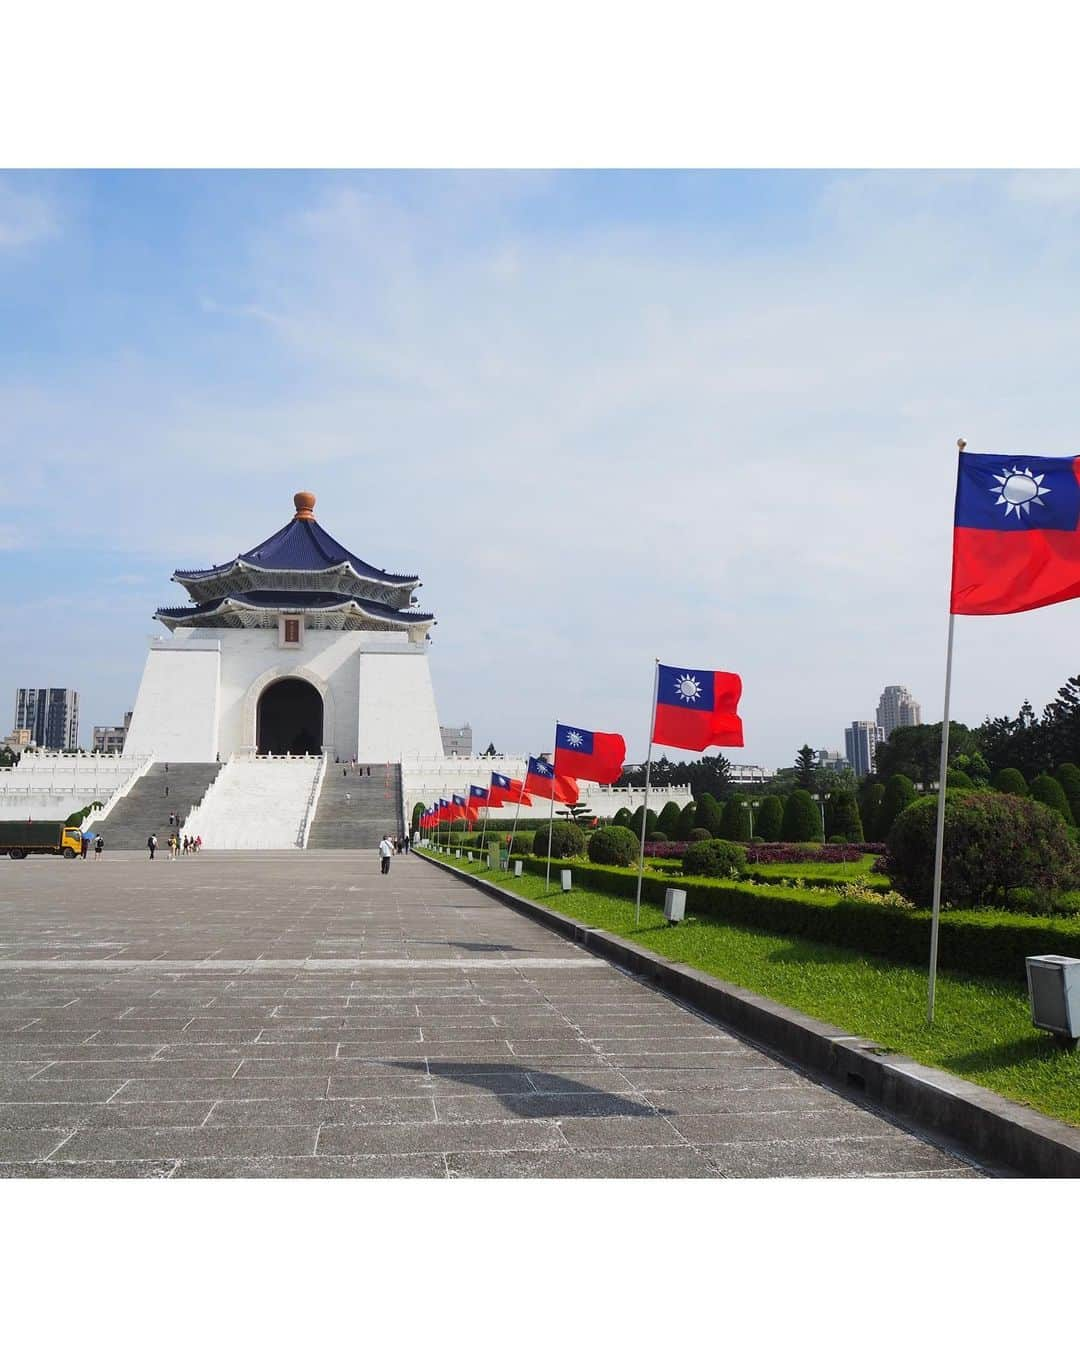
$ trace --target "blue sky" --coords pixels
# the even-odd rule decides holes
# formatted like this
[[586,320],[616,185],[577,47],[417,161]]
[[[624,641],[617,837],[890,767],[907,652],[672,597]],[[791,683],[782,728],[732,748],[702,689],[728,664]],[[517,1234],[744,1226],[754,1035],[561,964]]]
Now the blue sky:
[[[634,756],[643,754],[652,658],[743,673],[747,762],[788,763],[801,743],[841,748],[844,724],[871,715],[884,683],[907,683],[933,720],[940,712],[954,439],[964,434],[973,450],[1076,453],[1080,173],[509,172],[0,174],[0,571],[6,620],[0,714],[22,684],[74,685],[83,695],[83,724],[113,723],[133,703],[155,606],[181,601],[171,570],[228,559],[286,521],[295,489],[316,491],[320,522],[372,564],[422,574],[421,600],[439,615],[431,657],[441,715],[508,750],[547,746],[554,718],[625,733]],[[954,712],[967,722],[1048,698],[1080,664],[1071,604],[1033,614],[959,622]]]

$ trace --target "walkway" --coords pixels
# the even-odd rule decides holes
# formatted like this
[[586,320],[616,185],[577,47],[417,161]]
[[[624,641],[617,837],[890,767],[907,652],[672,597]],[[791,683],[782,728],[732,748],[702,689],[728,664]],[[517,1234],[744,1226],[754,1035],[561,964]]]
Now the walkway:
[[639,1177],[892,1176],[977,1177],[964,1161],[802,1075],[416,857],[397,858],[384,879],[373,853],[210,854],[174,861],[116,852],[100,860],[0,862],[0,1176]]

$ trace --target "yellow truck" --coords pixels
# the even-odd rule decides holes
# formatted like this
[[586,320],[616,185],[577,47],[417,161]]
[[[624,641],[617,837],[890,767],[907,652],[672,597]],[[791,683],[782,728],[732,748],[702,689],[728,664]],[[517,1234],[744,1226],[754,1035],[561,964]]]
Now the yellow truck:
[[79,829],[60,822],[20,822],[7,820],[0,822],[0,855],[6,854],[14,859],[23,859],[30,855],[59,855],[69,859],[80,855],[83,835]]

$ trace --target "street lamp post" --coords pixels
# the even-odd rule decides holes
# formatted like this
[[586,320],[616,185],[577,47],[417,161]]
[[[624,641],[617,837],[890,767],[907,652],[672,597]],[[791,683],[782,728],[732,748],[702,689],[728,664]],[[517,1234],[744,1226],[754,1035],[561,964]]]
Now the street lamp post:
[[741,805],[748,810],[749,822],[749,835],[751,840],[753,840],[754,832],[753,803],[747,800],[743,800]]

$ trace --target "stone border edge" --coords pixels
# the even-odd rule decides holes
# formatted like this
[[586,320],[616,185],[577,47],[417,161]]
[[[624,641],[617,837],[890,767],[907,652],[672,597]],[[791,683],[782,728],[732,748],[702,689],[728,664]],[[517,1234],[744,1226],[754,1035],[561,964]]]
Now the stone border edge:
[[1080,1130],[943,1070],[929,1066],[706,973],[666,959],[630,941],[576,921],[471,873],[463,872],[422,851],[421,858],[620,967],[654,982],[657,986],[759,1044],[899,1116],[941,1134],[983,1162],[1008,1169],[1028,1178],[1080,1178]]

